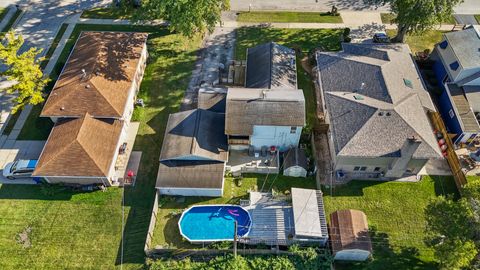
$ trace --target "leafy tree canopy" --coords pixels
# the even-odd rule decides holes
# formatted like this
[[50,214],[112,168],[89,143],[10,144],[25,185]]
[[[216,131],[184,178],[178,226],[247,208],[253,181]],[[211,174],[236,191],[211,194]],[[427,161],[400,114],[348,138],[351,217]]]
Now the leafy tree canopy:
[[432,28],[436,25],[440,24],[448,19],[453,13],[453,8],[464,0],[366,0],[367,2],[379,5],[390,4],[391,12],[397,17],[392,21],[398,25],[398,30],[397,35],[393,40],[397,42],[404,42],[406,34],[410,32],[421,32]]
[[137,13],[138,20],[139,19],[149,20],[160,19],[168,21],[170,29],[180,33],[188,37],[191,37],[198,33],[203,33],[206,31],[212,32],[215,26],[221,19],[221,11],[229,9],[229,0],[152,0],[146,0],[142,2],[141,11]]
[[27,104],[35,105],[43,101],[42,90],[49,80],[48,78],[44,78],[43,73],[40,67],[40,63],[44,58],[37,58],[41,51],[36,48],[31,48],[27,51],[20,54],[18,52],[24,42],[23,36],[15,36],[15,32],[11,31],[7,33],[5,42],[0,44],[0,62],[7,68],[0,70],[0,76],[16,83],[5,90],[9,94],[14,93],[18,96],[15,99],[16,104],[13,108],[13,112],[15,112],[21,107]]

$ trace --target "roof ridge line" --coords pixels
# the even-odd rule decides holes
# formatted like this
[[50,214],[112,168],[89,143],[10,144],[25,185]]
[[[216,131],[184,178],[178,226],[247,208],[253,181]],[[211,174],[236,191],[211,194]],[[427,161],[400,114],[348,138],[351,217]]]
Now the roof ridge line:
[[[101,171],[105,173],[100,167],[97,163],[96,159],[86,150],[83,144],[79,139],[79,136],[82,131],[84,127],[84,123],[86,122],[88,116],[89,118],[89,120],[98,120],[96,119],[87,113],[86,113],[83,118],[82,123],[75,138],[75,141],[80,145],[82,149],[90,158],[97,167],[98,170]],[[99,119],[98,121],[100,121]]]
[[[438,153],[437,149],[435,148],[430,144],[428,142],[422,135],[418,133],[416,129],[404,118],[402,114],[397,111],[395,106],[394,110],[407,125],[414,130],[417,135],[421,138],[422,142],[423,142],[429,146],[431,147],[434,152]],[[407,98],[404,100],[402,100],[402,103],[412,97],[416,97],[418,102],[420,103],[422,109],[423,111],[423,106],[419,97],[418,96],[416,93]],[[430,121],[429,120],[427,116],[427,122],[431,125]],[[433,135],[433,130],[432,133]]]
[[192,138],[192,142],[190,150],[190,154],[192,155],[194,154],[194,150],[198,144],[196,138],[198,134],[199,124],[200,126],[201,113],[202,113],[201,109],[197,109],[191,113],[196,113],[196,116],[194,130]]

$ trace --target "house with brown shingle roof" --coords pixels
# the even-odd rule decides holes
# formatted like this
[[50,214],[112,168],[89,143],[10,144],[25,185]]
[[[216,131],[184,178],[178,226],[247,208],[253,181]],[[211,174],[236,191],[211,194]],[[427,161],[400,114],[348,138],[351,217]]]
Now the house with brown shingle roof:
[[41,154],[33,176],[42,177],[50,183],[93,184],[100,184],[109,185],[118,180],[116,174],[116,161],[120,154],[120,148],[124,147],[137,93],[142,79],[146,63],[147,53],[146,42],[148,34],[144,33],[122,32],[82,32],[79,37],[62,71],[41,112],[41,117],[50,117],[55,124]]
[[144,33],[124,32],[82,32],[41,112],[41,117],[49,117],[55,122],[58,118],[73,117],[81,117],[87,113],[97,118],[111,118],[129,120],[133,111],[134,101],[142,79],[146,63],[147,53],[146,42],[148,34]]
[[120,146],[123,126],[123,121],[115,119],[104,119],[94,118],[87,113],[82,118],[63,118],[58,120],[51,132],[44,148],[33,175],[37,177],[42,177],[51,183],[80,183],[84,184],[101,183],[108,185],[111,177],[115,172],[114,164],[118,155],[118,150]]

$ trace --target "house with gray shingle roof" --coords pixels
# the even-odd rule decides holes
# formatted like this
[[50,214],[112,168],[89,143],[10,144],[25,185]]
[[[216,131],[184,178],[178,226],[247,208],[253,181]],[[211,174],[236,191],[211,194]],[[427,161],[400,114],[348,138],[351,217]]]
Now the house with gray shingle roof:
[[456,135],[454,141],[456,145],[471,143],[480,133],[480,127],[479,123],[480,117],[480,26],[474,26],[461,31],[445,33],[441,42],[436,45],[431,57],[435,60],[434,69],[437,80],[442,92],[439,98],[439,109],[449,132]]
[[229,88],[226,98],[226,113],[225,132],[229,138],[229,142],[236,149],[247,149],[252,146],[256,151],[271,146],[284,152],[290,148],[298,146],[302,130],[306,123],[305,108],[305,102],[303,91],[297,88],[296,54],[294,50],[270,41],[247,49],[247,53],[245,87],[237,88]]
[[316,56],[318,68],[318,83],[320,87],[323,107],[329,127],[328,132],[334,167],[337,175],[360,179],[373,178],[394,178],[417,174],[430,158],[441,158],[441,152],[438,146],[426,112],[435,109],[428,93],[425,89],[406,45],[343,44],[343,52],[318,52]]

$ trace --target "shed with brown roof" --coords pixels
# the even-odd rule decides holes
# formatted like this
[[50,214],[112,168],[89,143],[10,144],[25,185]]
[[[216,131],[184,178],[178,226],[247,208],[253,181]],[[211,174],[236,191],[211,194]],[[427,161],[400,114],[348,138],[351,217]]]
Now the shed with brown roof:
[[332,250],[335,260],[362,261],[368,259],[372,252],[372,246],[370,237],[368,233],[368,224],[366,215],[362,211],[349,209],[351,210],[340,210],[333,212],[330,216],[329,232]]
[[95,117],[123,119],[130,117],[133,106],[133,102],[143,76],[147,54],[146,47],[147,33],[121,32],[82,32],[77,40],[76,44],[44,106],[41,117],[51,117],[54,121],[60,117],[82,117],[86,112]]
[[117,154],[123,126],[124,122],[119,120],[111,119],[97,119],[85,114],[82,118],[68,119],[62,119],[57,122],[51,132],[44,148],[41,154],[35,170],[32,176],[42,177],[51,183],[73,183],[86,184],[97,183],[108,184],[113,171],[114,161]]

